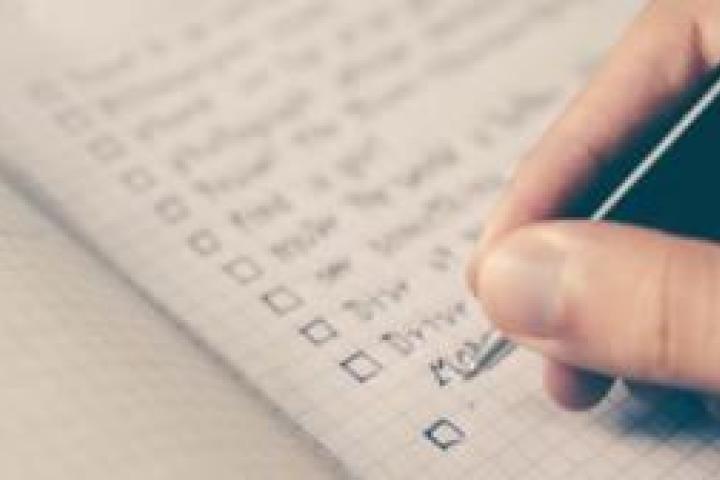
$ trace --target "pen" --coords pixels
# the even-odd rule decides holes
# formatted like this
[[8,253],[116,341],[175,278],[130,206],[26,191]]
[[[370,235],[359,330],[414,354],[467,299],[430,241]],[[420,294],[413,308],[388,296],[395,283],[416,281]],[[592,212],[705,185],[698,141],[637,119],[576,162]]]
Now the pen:
[[[607,220],[652,228],[670,233],[707,240],[720,240],[720,218],[715,222],[711,214],[715,208],[720,208],[720,74],[720,68],[716,68],[649,123],[631,135],[629,140],[612,156],[602,162],[603,167],[580,192],[573,196],[557,218],[603,221]],[[512,341],[496,329],[484,336],[486,340],[474,359],[473,367],[464,375],[467,380],[495,366],[515,348]]]

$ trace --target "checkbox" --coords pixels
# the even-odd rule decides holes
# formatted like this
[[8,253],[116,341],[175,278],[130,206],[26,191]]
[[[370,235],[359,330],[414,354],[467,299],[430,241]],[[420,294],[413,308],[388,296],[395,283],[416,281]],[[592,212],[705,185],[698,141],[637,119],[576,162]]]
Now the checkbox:
[[170,224],[176,224],[187,219],[190,215],[190,210],[184,201],[179,197],[175,195],[162,197],[155,205],[155,210],[159,217]]
[[287,288],[285,287],[279,287],[263,295],[262,299],[270,308],[273,312],[280,316],[283,316],[289,314],[303,306],[304,302],[299,296]]
[[243,285],[246,285],[260,278],[263,273],[262,269],[251,259],[247,257],[239,257],[223,266],[223,271],[239,283]]
[[92,140],[88,145],[88,152],[96,159],[103,162],[110,162],[126,155],[125,147],[116,139],[110,136],[101,136]]
[[131,190],[136,193],[144,193],[149,191],[158,184],[155,177],[146,170],[140,167],[135,167],[121,174],[121,181]]
[[363,351],[358,351],[350,356],[340,363],[341,367],[355,379],[358,383],[365,383],[379,374],[383,367],[381,363]]
[[450,420],[442,418],[436,422],[424,432],[424,436],[434,445],[441,450],[446,451],[460,444],[464,441],[466,436],[464,431]]
[[55,115],[55,122],[64,132],[71,134],[79,134],[88,130],[92,127],[92,122],[89,116],[78,108],[69,108],[63,111],[62,111]]
[[338,337],[338,332],[328,321],[322,318],[318,318],[300,328],[299,332],[315,346],[320,346]]
[[188,239],[188,244],[193,251],[199,255],[204,257],[212,255],[220,251],[222,246],[220,240],[214,232],[205,229],[193,232]]

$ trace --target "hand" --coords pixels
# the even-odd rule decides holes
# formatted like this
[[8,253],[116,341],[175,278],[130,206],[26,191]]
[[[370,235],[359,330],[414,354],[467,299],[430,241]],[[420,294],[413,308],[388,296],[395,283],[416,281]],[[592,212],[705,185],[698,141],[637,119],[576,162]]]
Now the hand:
[[546,380],[549,392],[562,404],[570,408],[587,408],[601,399],[617,377],[720,394],[720,245],[686,239],[628,226],[549,220],[572,192],[625,137],[720,60],[720,2],[709,0],[663,0],[653,2],[639,17],[588,88],[549,131],[524,162],[488,224],[469,275],[472,286],[492,320],[513,339],[551,358]]

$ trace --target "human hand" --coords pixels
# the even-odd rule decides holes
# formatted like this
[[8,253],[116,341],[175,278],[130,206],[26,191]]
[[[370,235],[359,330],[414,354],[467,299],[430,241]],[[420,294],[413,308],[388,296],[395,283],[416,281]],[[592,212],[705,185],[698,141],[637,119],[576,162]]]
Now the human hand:
[[509,337],[546,355],[550,360],[546,378],[548,389],[558,402],[570,408],[588,408],[602,398],[617,377],[720,394],[720,245],[681,238],[629,226],[550,220],[582,181],[591,176],[607,153],[618,147],[633,130],[720,61],[720,2],[709,0],[659,0],[652,3],[635,22],[591,84],[547,134],[522,165],[487,226],[469,276],[472,287],[492,319]]

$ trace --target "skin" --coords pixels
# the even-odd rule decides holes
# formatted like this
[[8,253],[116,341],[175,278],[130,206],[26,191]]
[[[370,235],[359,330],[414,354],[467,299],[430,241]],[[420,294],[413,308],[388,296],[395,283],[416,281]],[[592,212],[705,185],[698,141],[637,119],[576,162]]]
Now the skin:
[[[720,391],[720,246],[626,226],[551,220],[559,207],[594,172],[604,157],[663,105],[720,62],[720,2],[712,0],[661,0],[650,3],[612,52],[589,85],[545,135],[521,165],[490,220],[469,271],[469,283],[493,321],[514,340],[547,356],[546,389],[561,405],[575,410],[597,404],[619,377],[647,384],[701,391],[710,399]],[[662,389],[644,387],[639,390],[656,392]]]

